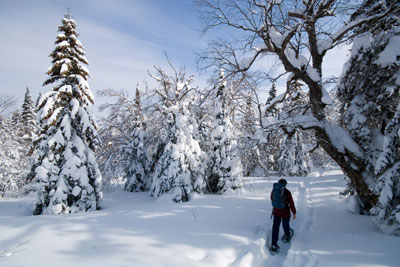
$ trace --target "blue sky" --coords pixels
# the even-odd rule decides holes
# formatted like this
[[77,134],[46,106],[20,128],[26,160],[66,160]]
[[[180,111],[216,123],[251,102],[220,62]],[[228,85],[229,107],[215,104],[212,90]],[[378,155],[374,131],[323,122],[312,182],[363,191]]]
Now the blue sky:
[[11,0],[2,0],[0,11],[0,32],[2,36],[0,44],[0,94],[15,95],[22,101],[26,86],[30,87],[34,100],[40,91],[45,92],[50,89],[41,86],[46,78],[46,72],[52,61],[48,56],[54,48],[54,43],[57,33],[57,28],[68,7],[76,22],[80,40],[84,46],[89,63],[88,69],[91,75],[89,82],[91,89],[95,92],[100,89],[110,88],[131,90],[135,88],[137,82],[141,83],[145,80],[150,80],[147,71],[152,69],[153,65],[166,65],[166,61],[162,51],[166,51],[172,62],[177,66],[185,66],[189,73],[195,73],[195,51],[205,46],[207,42],[200,32],[201,24],[190,0],[101,0],[63,1],[37,0],[33,1]]
[[[195,83],[205,85],[206,77],[200,75],[196,72],[195,63],[196,57],[194,52],[206,47],[210,34],[204,35],[199,31],[202,26],[191,0],[55,0],[2,0],[0,8],[0,31],[1,35],[0,50],[0,95],[15,95],[20,100],[17,107],[21,106],[26,86],[30,87],[32,96],[35,100],[39,92],[47,92],[50,88],[41,86],[46,78],[46,72],[52,61],[48,56],[54,48],[54,43],[61,20],[68,8],[76,22],[80,40],[84,46],[89,63],[88,69],[91,75],[89,83],[94,94],[100,89],[112,88],[117,89],[133,90],[137,84],[150,79],[147,72],[155,65],[167,66],[163,51],[166,51],[173,64],[178,67],[185,66],[188,74],[195,74]],[[327,53],[324,74],[328,76],[334,74],[339,75],[348,47]],[[215,32],[211,34],[215,36],[219,32]]]

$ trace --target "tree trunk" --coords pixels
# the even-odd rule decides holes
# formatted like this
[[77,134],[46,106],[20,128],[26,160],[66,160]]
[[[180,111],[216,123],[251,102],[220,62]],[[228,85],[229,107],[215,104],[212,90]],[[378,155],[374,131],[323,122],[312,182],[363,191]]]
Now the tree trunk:
[[368,175],[364,163],[349,152],[341,152],[334,146],[330,140],[328,135],[325,130],[326,129],[316,128],[315,130],[317,139],[321,146],[326,152],[341,168],[344,173],[350,180],[356,191],[361,202],[362,208],[362,213],[368,212],[371,208],[375,206],[379,198],[371,192],[368,187],[365,181],[366,175]]
[[[361,202],[361,213],[367,213],[371,208],[375,206],[379,198],[371,192],[366,184],[365,179],[370,174],[366,171],[366,167],[362,159],[353,154],[348,151],[341,151],[332,142],[325,128],[319,127],[315,127],[316,138],[321,146],[326,152],[341,168],[345,175],[349,178],[357,193]],[[276,48],[275,50],[282,62],[285,68],[285,70],[292,73],[307,84],[309,88],[309,97],[310,105],[313,117],[323,124],[329,123],[326,119],[324,109],[326,105],[322,101],[322,87],[321,83],[312,79],[306,71],[294,67],[286,56],[283,49]],[[314,67],[319,73],[320,77],[322,77],[322,57],[324,56],[319,54],[316,49],[317,45],[316,39],[313,32],[315,29],[313,23],[311,28],[309,26],[309,36],[311,36],[309,45],[311,50]]]
[[[378,200],[378,197],[372,193],[365,181],[365,179],[368,174],[365,164],[362,159],[348,151],[341,151],[334,145],[325,129],[320,127],[316,127],[315,131],[318,142],[325,151],[341,168],[345,175],[349,178],[357,193],[361,202],[362,213],[367,213],[371,208],[375,206]],[[322,95],[322,91],[321,84],[307,79],[307,83],[309,86],[310,92],[310,103],[313,116],[320,122],[328,123],[324,111],[325,104],[321,101]]]
[[[367,212],[376,205],[379,198],[370,191],[365,180],[369,174],[366,168],[364,161],[360,158],[348,151],[340,151],[332,142],[326,130],[326,129],[319,127],[315,129],[317,139],[321,146],[330,157],[336,161],[336,162],[341,168],[345,175],[349,178],[357,193],[361,202],[362,209],[362,213]],[[313,115],[318,121],[327,123],[324,111],[325,104],[321,102],[322,90],[320,83],[312,82],[314,83],[309,83],[311,108]]]

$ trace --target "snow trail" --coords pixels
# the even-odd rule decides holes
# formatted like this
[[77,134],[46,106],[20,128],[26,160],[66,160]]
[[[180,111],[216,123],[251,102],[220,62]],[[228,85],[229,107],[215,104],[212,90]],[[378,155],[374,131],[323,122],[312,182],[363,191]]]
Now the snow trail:
[[[28,216],[26,199],[10,201],[0,199],[0,265],[5,267],[18,266],[26,266],[26,259],[30,259],[30,266],[48,266],[49,262],[57,262],[58,267],[131,266],[144,266],[148,267],[181,266],[202,267],[209,266],[224,267],[329,266],[398,266],[400,241],[398,237],[386,236],[377,232],[369,217],[351,214],[346,207],[344,199],[338,195],[345,188],[342,174],[336,171],[331,173],[324,172],[322,177],[287,177],[289,189],[292,193],[297,209],[297,219],[290,222],[295,233],[290,245],[283,243],[280,239],[281,253],[274,256],[269,255],[267,243],[267,233],[272,229],[270,193],[273,185],[279,178],[245,178],[246,193],[227,195],[195,195],[189,203],[175,203],[162,198],[155,200],[145,193],[114,192],[105,194],[103,207],[100,211],[68,215],[52,215]],[[279,237],[283,236],[281,227]]]
[[291,242],[291,246],[285,259],[282,266],[305,266],[309,267],[318,266],[318,260],[311,252],[309,248],[309,239],[312,238],[310,231],[315,220],[314,209],[312,201],[310,183],[310,179],[300,179],[296,184],[297,192],[294,193],[295,204],[297,208],[297,216],[296,220],[291,220],[292,226],[295,230],[295,234]]

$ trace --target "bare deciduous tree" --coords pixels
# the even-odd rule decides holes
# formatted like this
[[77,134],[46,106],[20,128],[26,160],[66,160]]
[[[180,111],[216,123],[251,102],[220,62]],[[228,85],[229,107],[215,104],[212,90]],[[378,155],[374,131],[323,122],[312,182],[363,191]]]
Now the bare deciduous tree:
[[363,206],[363,210],[367,211],[375,205],[378,197],[370,191],[367,180],[373,178],[373,174],[366,169],[365,156],[351,137],[342,127],[333,124],[328,120],[325,107],[329,102],[328,95],[323,86],[322,79],[322,64],[327,51],[348,40],[354,29],[368,23],[374,23],[396,10],[395,4],[389,5],[376,14],[361,17],[347,23],[349,17],[358,7],[360,3],[337,0],[196,0],[199,11],[205,23],[205,31],[215,27],[225,27],[229,31],[237,31],[238,39],[220,38],[211,43],[207,50],[199,58],[202,67],[223,67],[228,74],[243,74],[255,67],[262,57],[273,54],[283,66],[286,72],[290,73],[295,78],[303,81],[309,88],[309,104],[312,114],[307,116],[302,115],[280,122],[305,129],[313,129],[319,144],[339,165],[355,187]]
[[0,115],[6,115],[11,107],[15,105],[17,101],[15,97],[13,96],[4,95],[0,95]]

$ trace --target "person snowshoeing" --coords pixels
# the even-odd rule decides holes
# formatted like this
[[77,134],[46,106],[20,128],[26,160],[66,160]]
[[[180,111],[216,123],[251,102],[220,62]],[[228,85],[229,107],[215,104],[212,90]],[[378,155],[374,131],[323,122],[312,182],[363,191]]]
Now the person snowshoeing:
[[283,229],[285,234],[282,240],[285,242],[289,242],[293,234],[293,229],[292,231],[289,224],[292,211],[293,215],[293,219],[296,219],[296,210],[294,202],[292,196],[291,192],[286,188],[287,182],[285,179],[279,179],[278,183],[274,183],[272,191],[270,197],[272,202],[273,208],[272,214],[273,218],[272,237],[271,252],[276,252],[279,250],[278,241],[280,224],[282,223]]

